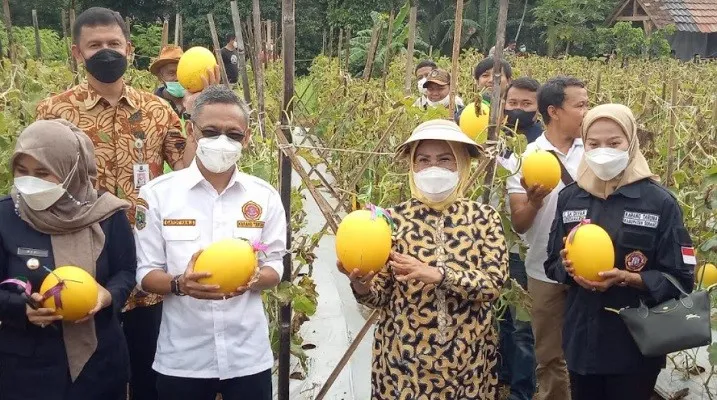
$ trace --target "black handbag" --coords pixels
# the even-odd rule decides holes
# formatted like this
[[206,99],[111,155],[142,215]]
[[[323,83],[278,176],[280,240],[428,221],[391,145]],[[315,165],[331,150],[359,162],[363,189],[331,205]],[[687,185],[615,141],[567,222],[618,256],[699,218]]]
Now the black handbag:
[[669,274],[662,273],[664,277],[676,287],[681,293],[679,298],[670,300],[649,308],[640,299],[640,306],[635,308],[622,308],[618,313],[627,326],[641,353],[647,357],[662,356],[679,351],[711,344],[710,303],[709,290],[696,290],[688,295],[677,280]]

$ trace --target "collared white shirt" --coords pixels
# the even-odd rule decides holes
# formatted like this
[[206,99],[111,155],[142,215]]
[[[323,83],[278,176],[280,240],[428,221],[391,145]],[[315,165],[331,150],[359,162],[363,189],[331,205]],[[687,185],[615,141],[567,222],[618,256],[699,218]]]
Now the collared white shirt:
[[[544,263],[547,259],[547,248],[549,235],[556,212],[559,193],[565,186],[561,179],[558,185],[543,201],[543,206],[538,212],[531,227],[525,234],[525,243],[529,246],[525,261],[527,274],[531,278],[546,282],[554,282],[545,275]],[[555,152],[573,179],[577,179],[577,171],[584,154],[583,143],[581,139],[575,139],[568,153],[564,154],[549,142],[544,133],[534,142],[529,144],[524,155],[536,149]],[[522,170],[508,178],[507,183],[508,194],[527,193],[520,183],[522,176]]]
[[[273,268],[281,277],[283,273],[282,259],[286,251],[286,239],[287,225],[283,207],[278,193],[270,184],[258,178],[235,171],[227,188],[220,194],[204,179],[195,162],[190,167],[155,179],[140,189],[135,235],[138,259],[137,280],[140,284],[145,276],[153,270],[162,270],[174,276],[184,272],[191,257],[195,252],[221,239],[240,238],[264,243],[269,248],[259,258],[259,266]],[[250,291],[240,296],[226,300],[200,300],[185,296],[168,295],[164,299],[161,325],[153,368],[163,375],[191,378],[211,378],[228,379],[255,374],[271,368],[274,362],[269,340],[268,323],[259,292]]]

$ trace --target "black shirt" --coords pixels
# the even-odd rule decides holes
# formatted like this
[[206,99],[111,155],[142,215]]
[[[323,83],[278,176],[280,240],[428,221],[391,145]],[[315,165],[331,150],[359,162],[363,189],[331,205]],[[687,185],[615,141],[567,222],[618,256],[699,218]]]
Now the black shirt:
[[[24,298],[3,286],[0,290],[0,395],[3,399],[69,399],[100,400],[109,399],[111,394],[123,389],[129,377],[129,362],[126,344],[119,320],[122,308],[135,285],[136,253],[133,234],[125,212],[121,209],[100,224],[105,236],[104,247],[96,264],[96,280],[112,294],[112,305],[98,312],[94,317],[97,340],[97,348],[74,383],[70,382],[61,322],[42,329],[27,320]],[[55,268],[50,236],[34,230],[16,214],[13,201],[7,197],[0,200],[0,282],[10,278],[26,277],[32,285],[33,293],[37,291],[48,272],[41,267],[33,270],[27,267],[28,260],[34,258],[49,269]]]
[[226,71],[227,77],[230,83],[236,83],[238,79],[238,55],[236,50],[230,50],[225,47],[221,49],[221,54]]
[[[593,196],[574,183],[566,187],[560,192],[555,216],[548,244],[548,258],[544,265],[547,276],[556,281],[570,285],[566,306],[563,334],[563,347],[569,371],[582,375],[597,374],[631,374],[656,371],[665,366],[665,356],[648,358],[642,355],[621,318],[616,313],[605,310],[606,307],[618,310],[624,307],[637,307],[641,298],[650,306],[678,296],[680,292],[660,273],[665,272],[676,278],[688,293],[693,289],[694,265],[686,263],[682,253],[682,247],[692,248],[692,241],[683,224],[682,213],[676,200],[670,192],[648,178],[620,188],[605,200]],[[603,293],[588,291],[577,285],[564,269],[559,252],[563,249],[563,239],[583,219],[589,219],[606,230],[614,244],[616,268],[640,273],[647,290],[643,291],[635,288],[614,286]]]

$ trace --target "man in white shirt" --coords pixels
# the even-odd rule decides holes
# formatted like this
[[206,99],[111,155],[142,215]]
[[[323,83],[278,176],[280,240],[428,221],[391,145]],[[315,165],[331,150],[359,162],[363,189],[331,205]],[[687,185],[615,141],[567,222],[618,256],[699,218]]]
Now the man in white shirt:
[[[198,146],[196,158],[190,167],[158,178],[140,189],[135,230],[138,260],[137,279],[143,290],[167,296],[165,300],[157,349],[153,367],[158,373],[157,386],[160,400],[214,400],[217,393],[221,393],[224,400],[268,400],[272,399],[271,372],[273,357],[269,340],[268,324],[262,304],[261,291],[278,285],[283,272],[282,259],[286,252],[287,221],[278,192],[268,183],[258,178],[239,172],[236,165],[250,137],[248,108],[225,86],[213,86],[204,90],[196,99],[191,119]],[[201,250],[212,243],[227,238],[239,238],[262,243],[266,248],[260,255],[257,273],[247,287],[242,287],[231,293],[220,293],[217,286],[201,284],[199,280],[209,274],[193,272],[193,265]]]
[[535,353],[538,366],[536,372],[539,390],[535,399],[570,399],[569,377],[562,349],[562,334],[566,287],[550,280],[546,277],[543,265],[547,258],[547,242],[555,214],[560,190],[577,178],[577,170],[584,153],[580,130],[583,118],[588,108],[587,90],[582,82],[574,78],[560,76],[547,81],[538,92],[538,107],[545,124],[546,132],[527,147],[526,154],[537,149],[553,152],[563,166],[562,180],[553,191],[541,186],[527,187],[520,172],[509,178],[507,185],[510,198],[511,218],[514,229],[525,236],[529,249],[525,261],[528,278],[528,290],[532,298],[532,324],[535,337]]

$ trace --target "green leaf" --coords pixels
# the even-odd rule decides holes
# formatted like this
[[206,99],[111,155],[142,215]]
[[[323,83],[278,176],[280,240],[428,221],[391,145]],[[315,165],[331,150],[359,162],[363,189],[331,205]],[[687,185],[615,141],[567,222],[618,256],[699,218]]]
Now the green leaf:
[[314,315],[316,311],[317,305],[316,301],[314,301],[303,295],[299,295],[293,299],[293,307],[295,311],[303,313],[309,316]]
[[717,247],[717,234],[706,241],[700,246],[700,250],[704,252],[706,252],[712,250],[712,249]]
[[709,355],[709,360],[712,366],[717,366],[717,343],[712,343],[712,344],[708,346],[707,350]]

